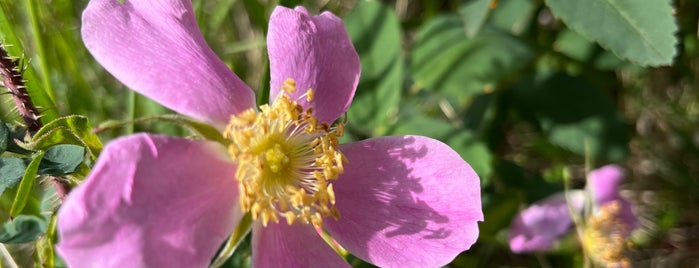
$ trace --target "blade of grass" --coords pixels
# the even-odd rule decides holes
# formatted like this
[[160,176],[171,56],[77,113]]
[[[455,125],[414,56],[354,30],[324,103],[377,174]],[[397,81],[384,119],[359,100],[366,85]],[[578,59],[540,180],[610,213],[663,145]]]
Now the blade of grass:
[[27,0],[25,3],[30,20],[31,29],[34,40],[34,45],[39,59],[37,59],[42,77],[43,87],[44,91],[51,101],[51,102],[55,102],[55,98],[50,78],[46,52],[43,40],[43,34],[41,30],[40,19],[37,9],[37,4],[36,0]]

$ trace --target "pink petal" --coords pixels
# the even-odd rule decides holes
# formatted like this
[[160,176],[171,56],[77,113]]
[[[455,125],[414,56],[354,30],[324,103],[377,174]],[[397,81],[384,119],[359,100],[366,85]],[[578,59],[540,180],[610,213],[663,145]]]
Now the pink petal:
[[335,251],[330,248],[317,232],[314,226],[305,224],[297,223],[290,226],[283,220],[278,223],[270,223],[264,228],[259,221],[254,225],[252,240],[253,267],[260,268],[281,267],[351,267]]
[[631,204],[621,196],[620,192],[622,183],[625,178],[625,171],[619,166],[611,164],[613,165],[607,165],[590,172],[588,183],[588,188],[592,194],[597,207],[601,207],[609,202],[616,201],[621,206],[619,216],[624,223],[628,225],[630,231],[636,228],[638,224],[637,219],[632,210]]
[[459,155],[446,145],[436,140],[418,136],[402,136],[377,138],[339,146],[349,161],[342,176],[333,184],[340,218],[337,222],[331,218],[325,220],[324,225],[328,231],[343,247],[356,256],[381,267],[438,267],[450,262],[461,252],[469,249],[478,237],[478,222],[483,220],[480,195],[479,178],[473,170]]
[[603,204],[616,199],[620,198],[620,186],[625,177],[625,173],[623,169],[616,165],[608,165],[592,171],[589,174],[588,188],[589,188],[595,200],[596,204]]
[[255,105],[254,94],[213,52],[206,43],[197,26],[189,0],[127,0],[122,4],[117,0],[91,0],[83,14],[82,35],[87,48],[102,66],[128,87],[180,113],[212,123],[224,124],[229,121],[230,116]]
[[228,161],[223,147],[215,143],[162,136],[139,134],[118,139],[108,144],[85,182],[72,191],[59,210],[58,227],[60,242],[56,247],[59,253],[71,267],[203,267],[207,266],[219,247],[243,215],[237,207],[237,189],[235,177],[235,167]]
[[270,18],[267,41],[271,72],[270,103],[276,98],[284,81],[288,78],[296,80],[297,90],[292,96],[294,100],[311,88],[315,91],[315,97],[309,104],[304,97],[298,101],[306,107],[313,107],[315,116],[322,122],[331,123],[347,110],[352,100],[358,83],[361,70],[358,56],[351,42],[341,19],[328,12],[323,13],[317,16],[311,16],[305,8],[299,7],[293,10],[283,7],[277,7],[273,12]]
[[[551,249],[558,240],[567,233],[573,224],[565,194],[561,192],[546,198],[533,204],[518,214],[513,220],[510,230],[510,239],[509,244],[512,251],[516,253],[543,251]],[[571,206],[575,213],[581,213],[584,206],[585,196],[585,192],[581,190],[572,190],[568,194],[572,202]]]

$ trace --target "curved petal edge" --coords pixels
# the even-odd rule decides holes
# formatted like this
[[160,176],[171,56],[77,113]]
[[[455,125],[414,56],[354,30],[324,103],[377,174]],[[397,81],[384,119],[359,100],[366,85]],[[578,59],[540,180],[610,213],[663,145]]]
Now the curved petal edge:
[[[313,17],[303,6],[292,9],[278,6],[273,12],[270,19],[267,41],[271,72],[270,93],[270,103],[276,99],[285,80],[289,78],[295,80],[297,90],[291,95],[292,99],[297,99],[300,104],[307,108],[312,107],[315,116],[321,122],[332,123],[349,108],[358,84],[361,71],[359,58],[341,19],[328,12]],[[301,96],[310,88],[314,91],[314,98],[309,102]]]
[[235,167],[226,159],[225,148],[215,143],[155,135],[137,134],[112,141],[104,149],[91,173],[84,182],[70,193],[58,212],[58,227],[59,241],[57,251],[70,267],[205,267],[243,215],[237,204],[238,195],[234,175]]
[[103,67],[128,87],[180,113],[218,125],[223,125],[229,121],[231,115],[236,114],[255,105],[254,93],[216,56],[206,43],[197,26],[190,0],[155,0],[149,1],[125,0],[123,4],[116,0],[91,0],[83,13],[81,33],[86,47]]
[[337,221],[330,218],[324,221],[325,228],[343,247],[356,256],[381,267],[436,267],[448,264],[460,253],[470,248],[479,235],[477,221],[483,221],[479,178],[472,168],[452,149],[440,141],[418,136],[398,136],[377,138],[341,145],[340,150],[348,159],[344,173],[333,183],[340,217]]

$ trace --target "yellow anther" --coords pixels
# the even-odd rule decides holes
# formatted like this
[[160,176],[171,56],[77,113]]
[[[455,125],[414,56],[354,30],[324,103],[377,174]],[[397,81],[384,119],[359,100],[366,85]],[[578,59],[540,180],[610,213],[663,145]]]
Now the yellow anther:
[[291,211],[287,211],[286,213],[285,211],[285,217],[287,221],[288,226],[289,225],[293,224],[293,223],[296,219],[296,215],[295,213]]
[[310,88],[309,88],[306,93],[306,100],[309,102],[313,100],[314,98],[314,91]]
[[283,83],[283,84],[281,88],[283,91],[289,94],[291,94],[295,92],[296,90],[296,85],[295,80],[291,79],[292,78],[287,78]]
[[[335,195],[331,181],[338,178],[344,169],[345,157],[336,149],[338,133],[344,130],[343,126],[332,128],[326,123],[319,124],[311,109],[305,109],[288,96],[296,90],[296,83],[291,79],[286,79],[283,84],[279,95],[271,105],[263,105],[258,110],[250,109],[232,117],[223,135],[231,141],[228,151],[237,166],[236,176],[239,182],[240,202],[242,210],[251,212],[253,219],[261,218],[263,225],[273,222],[278,222],[280,217],[285,219],[289,225],[297,221],[320,225],[324,217],[331,216],[337,219],[339,214],[335,206]],[[314,91],[310,89],[305,93],[306,101],[314,99]]]

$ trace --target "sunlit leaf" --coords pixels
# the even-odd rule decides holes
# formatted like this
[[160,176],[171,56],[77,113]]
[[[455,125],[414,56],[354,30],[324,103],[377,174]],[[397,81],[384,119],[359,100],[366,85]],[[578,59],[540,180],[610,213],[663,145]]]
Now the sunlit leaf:
[[551,11],[571,28],[596,41],[602,46],[611,50],[623,59],[628,59],[639,64],[654,66],[671,64],[676,53],[677,38],[675,36],[677,29],[670,0],[589,0],[585,1],[545,0]]
[[536,17],[538,5],[537,1],[529,0],[519,0],[513,1],[501,0],[497,0],[497,8],[494,9],[488,19],[489,23],[498,28],[518,36],[523,35],[531,24],[531,21]]
[[445,94],[460,104],[464,104],[474,95],[491,91],[500,80],[518,70],[533,59],[533,54],[526,44],[507,34],[495,29],[484,28],[477,36],[470,38],[465,35],[463,21],[457,17],[444,15],[434,18],[421,27],[413,49],[411,65],[414,72],[415,82],[418,87]]
[[348,112],[351,127],[359,130],[369,135],[379,135],[386,130],[385,127],[395,113],[399,101],[403,83],[404,62],[401,54],[402,44],[400,24],[394,12],[384,4],[374,1],[361,1],[345,19],[348,32],[359,54],[362,67],[362,73],[356,94],[353,103]]
[[463,0],[460,7],[458,11],[463,21],[464,21],[466,34],[468,37],[472,37],[476,35],[480,30],[487,17],[490,5],[492,0]]

